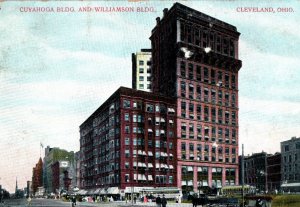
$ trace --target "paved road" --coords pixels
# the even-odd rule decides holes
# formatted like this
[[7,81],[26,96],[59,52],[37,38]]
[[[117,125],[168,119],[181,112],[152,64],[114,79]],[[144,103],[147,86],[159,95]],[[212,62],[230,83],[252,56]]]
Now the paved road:
[[[130,206],[137,207],[152,207],[156,206],[155,203],[139,203],[132,205],[130,203],[120,202],[100,203],[96,203],[78,202],[76,206],[77,207],[102,207],[100,206],[107,207],[132,207]],[[60,200],[46,199],[32,199],[30,207],[71,207],[71,203],[69,202],[64,202]],[[0,207],[25,207],[29,206],[26,199],[9,199],[11,200],[7,200],[3,201],[5,202],[4,204],[0,204]],[[168,204],[167,207],[192,207],[192,204],[179,204],[171,203],[173,204]]]

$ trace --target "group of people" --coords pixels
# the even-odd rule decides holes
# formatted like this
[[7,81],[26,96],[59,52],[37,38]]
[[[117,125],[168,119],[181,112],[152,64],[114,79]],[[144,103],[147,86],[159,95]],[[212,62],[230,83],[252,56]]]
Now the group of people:
[[164,194],[162,198],[161,199],[159,194],[156,198],[156,203],[157,207],[166,207],[167,205],[167,201],[165,197],[165,196]]

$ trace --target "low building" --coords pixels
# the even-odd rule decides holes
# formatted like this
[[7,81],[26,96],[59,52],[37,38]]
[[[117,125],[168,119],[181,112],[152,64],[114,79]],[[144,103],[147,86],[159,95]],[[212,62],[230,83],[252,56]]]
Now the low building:
[[267,156],[267,191],[270,192],[277,192],[280,190],[281,178],[281,154],[279,153],[274,153],[276,154]]
[[250,155],[244,157],[244,183],[249,185],[251,186],[255,186],[257,192],[266,192],[267,190],[267,158],[268,154],[265,152],[260,152],[262,153],[255,153],[250,156]]
[[74,162],[64,161],[58,161],[51,165],[52,171],[52,192],[57,193],[55,194],[60,194],[64,192],[66,193],[68,192],[72,192],[73,188],[76,187],[76,178],[75,180],[76,173],[75,164]]
[[281,142],[281,168],[282,190],[286,192],[300,192],[300,137],[296,138],[297,137],[293,137],[289,140],[288,140]]
[[43,162],[41,158],[40,158],[38,162],[34,168],[33,168],[32,185],[32,194],[35,195],[39,195],[39,187],[43,187]]
[[[64,162],[68,162],[70,165],[75,167],[75,155],[73,151],[68,151],[57,147],[53,147],[47,146],[45,149],[45,153],[43,169],[43,185],[45,189],[45,193],[48,194],[52,193],[56,193],[56,188],[52,186],[53,182],[53,178],[52,171],[52,166],[54,163],[63,161]],[[74,171],[74,176],[72,173],[72,178],[73,176],[75,181],[75,168]],[[75,183],[74,186],[76,185]]]

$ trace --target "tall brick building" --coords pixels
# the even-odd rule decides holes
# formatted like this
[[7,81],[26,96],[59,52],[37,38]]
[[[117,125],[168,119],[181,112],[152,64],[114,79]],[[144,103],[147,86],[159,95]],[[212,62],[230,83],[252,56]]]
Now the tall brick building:
[[176,98],[177,114],[177,186],[182,188],[184,194],[190,191],[195,191],[199,188],[207,186],[218,188],[222,186],[238,184],[238,72],[242,64],[238,57],[238,42],[240,34],[235,27],[231,25],[180,4],[176,2],[170,10],[164,8],[162,20],[158,17],[150,38],[152,45],[153,92]]
[[89,195],[101,188],[103,194],[117,194],[130,193],[132,186],[137,187],[169,187],[176,186],[176,139],[175,135],[176,131],[175,103],[174,100],[155,94],[122,87],[120,87],[115,93],[92,114],[80,127],[80,150],[82,154],[81,169],[81,187],[89,190]]

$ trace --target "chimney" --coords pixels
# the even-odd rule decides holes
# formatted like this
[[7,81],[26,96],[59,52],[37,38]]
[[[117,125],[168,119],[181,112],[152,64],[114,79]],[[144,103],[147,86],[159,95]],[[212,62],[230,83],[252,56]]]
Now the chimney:
[[160,22],[160,17],[158,17],[156,18],[157,26]]
[[168,8],[164,8],[163,13],[163,17],[165,17],[168,11]]

